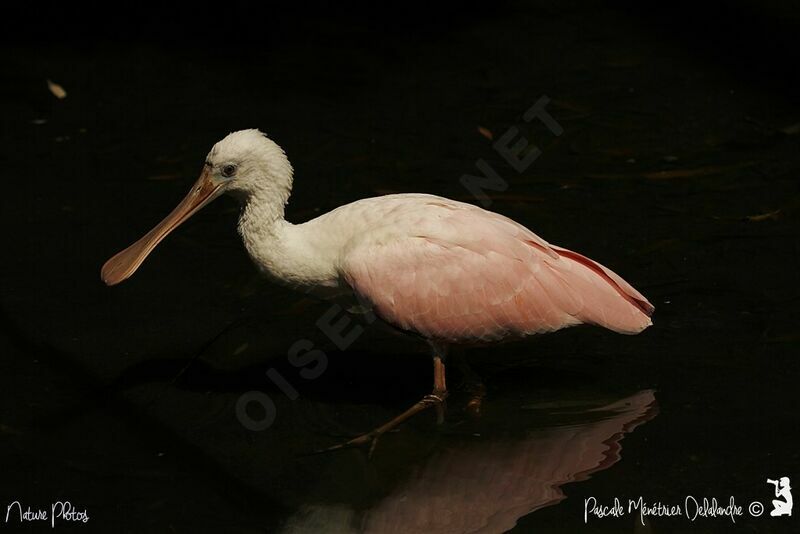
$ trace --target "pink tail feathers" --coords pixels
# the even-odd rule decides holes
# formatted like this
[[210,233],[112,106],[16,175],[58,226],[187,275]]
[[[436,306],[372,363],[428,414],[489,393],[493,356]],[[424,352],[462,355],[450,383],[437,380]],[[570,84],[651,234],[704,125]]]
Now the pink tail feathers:
[[[587,272],[578,279],[570,279],[570,283],[583,285],[580,292],[584,295],[585,305],[578,318],[583,322],[602,326],[623,334],[636,334],[652,325],[651,317],[655,308],[644,296],[618,275],[609,269],[578,253],[558,247],[552,247],[559,255],[574,262]],[[622,298],[613,298],[615,295]],[[590,287],[586,287],[587,282]]]

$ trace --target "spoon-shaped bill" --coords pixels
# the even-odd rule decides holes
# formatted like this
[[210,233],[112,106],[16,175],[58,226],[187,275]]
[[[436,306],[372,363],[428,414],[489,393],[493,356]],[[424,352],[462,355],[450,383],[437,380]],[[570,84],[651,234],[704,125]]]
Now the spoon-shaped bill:
[[185,198],[157,225],[140,239],[108,260],[101,269],[101,279],[109,286],[115,285],[130,277],[138,268],[157,245],[173,230],[220,194],[222,183],[216,183],[211,176],[210,168],[206,167],[200,177]]

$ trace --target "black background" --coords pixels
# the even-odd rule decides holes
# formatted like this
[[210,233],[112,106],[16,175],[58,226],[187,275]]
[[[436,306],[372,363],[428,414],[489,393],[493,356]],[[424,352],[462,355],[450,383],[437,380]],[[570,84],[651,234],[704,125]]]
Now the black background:
[[[642,390],[655,389],[659,414],[625,439],[622,461],[584,482],[563,486],[568,500],[520,518],[515,531],[636,530],[634,517],[583,522],[583,498],[634,497],[680,503],[685,495],[770,501],[766,477],[792,476],[799,481],[796,408],[800,122],[797,36],[800,14],[793,3],[737,1],[718,6],[679,1],[654,7],[630,2],[488,2],[447,6],[426,2],[287,5],[230,1],[205,5],[59,3],[4,6],[0,78],[0,171],[3,184],[2,357],[0,364],[0,510],[15,498],[36,508],[64,498],[89,511],[92,520],[73,531],[276,531],[315,505],[334,505],[362,514],[413,476],[414,470],[442,450],[459,450],[465,435],[479,434],[491,443],[567,424],[559,410],[578,401],[600,406]],[[492,195],[492,209],[511,216],[554,243],[580,251],[621,273],[656,305],[655,326],[634,339],[583,327],[520,343],[470,350],[467,358],[489,388],[483,418],[467,421],[455,393],[443,428],[424,415],[383,440],[371,462],[356,451],[309,457],[298,456],[378,424],[427,391],[431,377],[424,346],[371,329],[348,352],[340,353],[313,324],[328,306],[259,280],[235,233],[236,205],[227,198],[214,203],[168,239],[129,282],[109,290],[99,281],[99,265],[158,221],[187,191],[211,145],[231,130],[260,127],[286,150],[297,173],[287,217],[298,223],[350,200],[390,192],[426,192],[475,202],[458,181],[484,157],[510,182],[508,191]],[[519,175],[494,152],[478,126],[499,134],[515,125],[544,151],[530,169]],[[275,427],[257,434],[246,430],[235,419],[236,398],[253,389],[267,392],[279,406]],[[285,358],[289,346],[306,337],[325,350],[331,362],[322,379],[304,382]],[[653,519],[650,531],[725,531],[731,526],[727,519]],[[553,99],[548,109],[566,130],[558,139],[520,115],[543,94]],[[791,531],[795,518],[742,517],[735,527],[749,531]],[[291,379],[301,398],[290,402],[263,374],[272,366]],[[64,86],[68,97],[59,101],[47,89],[47,78]],[[0,528],[37,531],[44,526],[0,523]],[[560,407],[531,415],[530,405]]]

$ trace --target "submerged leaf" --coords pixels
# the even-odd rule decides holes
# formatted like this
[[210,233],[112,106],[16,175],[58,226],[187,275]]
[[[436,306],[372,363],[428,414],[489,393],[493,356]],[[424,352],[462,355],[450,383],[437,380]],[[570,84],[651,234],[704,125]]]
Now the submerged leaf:
[[489,140],[493,140],[493,133],[488,129],[484,127],[480,126],[479,125],[477,129],[480,134],[481,135]]
[[645,173],[644,177],[648,179],[657,180],[677,178],[686,178],[719,174],[751,166],[755,163],[750,161],[727,165],[710,165],[699,167],[656,171]]
[[60,85],[48,79],[47,83],[49,91],[58,99],[63,99],[67,97],[67,93],[64,88]]
[[746,220],[753,222],[759,222],[767,220],[774,220],[778,219],[781,209],[779,209],[774,211],[756,215],[747,216]]
[[796,123],[785,127],[781,129],[781,133],[782,132],[787,135],[794,135],[800,133],[800,123]]

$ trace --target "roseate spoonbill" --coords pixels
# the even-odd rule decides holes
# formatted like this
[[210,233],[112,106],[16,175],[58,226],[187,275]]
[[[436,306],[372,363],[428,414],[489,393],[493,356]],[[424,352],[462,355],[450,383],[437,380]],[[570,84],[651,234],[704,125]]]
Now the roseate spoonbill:
[[211,148],[198,181],[173,211],[146,235],[105,263],[100,274],[107,285],[116,285],[131,276],[159,243],[180,224],[221,194],[228,192],[243,203],[237,227],[248,252],[259,269],[273,280],[326,297],[353,296],[391,326],[426,339],[432,347],[434,390],[395,419],[340,446],[374,444],[379,436],[427,407],[441,406],[447,394],[444,359],[449,345],[491,341],[543,333],[580,324],[595,324],[623,334],[635,334],[650,326],[653,307],[642,294],[609,269],[577,253],[550,244],[514,220],[475,206],[428,194],[396,194],[358,200],[299,225],[284,220],[284,208],[292,190],[293,170],[282,148],[256,129],[233,132]]

